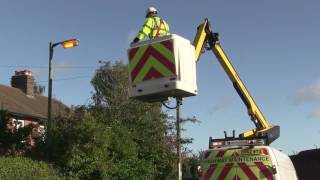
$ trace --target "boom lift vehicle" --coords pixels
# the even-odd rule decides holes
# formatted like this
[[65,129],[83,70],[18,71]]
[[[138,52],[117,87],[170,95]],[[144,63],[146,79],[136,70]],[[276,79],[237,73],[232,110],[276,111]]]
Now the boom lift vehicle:
[[[211,50],[217,58],[246,107],[251,120],[254,124],[255,128],[242,133],[236,138],[234,131],[232,136],[228,137],[226,133],[224,138],[218,139],[209,138],[209,148],[204,154],[202,158],[199,173],[203,179],[230,179],[234,180],[243,179],[272,179],[293,180],[297,179],[293,165],[289,157],[283,153],[269,146],[269,144],[275,141],[280,135],[280,127],[271,125],[265,118],[238,75],[220,44],[218,33],[214,33],[211,28],[207,18],[198,28],[193,44],[188,40],[178,35],[173,34],[135,43],[128,49],[129,69],[130,80],[129,85],[129,97],[148,102],[161,101],[174,96],[177,100],[177,141],[179,141],[179,104],[182,98],[197,95],[196,76],[196,65],[203,50]],[[179,158],[180,148],[177,142],[177,153]],[[181,164],[179,159],[179,168],[181,171]]]
[[274,126],[270,125],[260,110],[248,91],[225,53],[220,43],[218,33],[213,33],[208,19],[205,19],[204,23],[202,23],[199,27],[195,38],[193,44],[195,47],[195,51],[196,61],[199,61],[200,55],[204,48],[207,50],[212,50],[221,65],[233,84],[233,86],[239,95],[246,106],[250,117],[257,129],[253,129],[240,134],[239,138],[251,139],[252,138],[258,138],[265,139],[267,144],[271,143],[278,138],[280,134],[280,130],[279,126]]
[[199,175],[203,179],[272,179],[293,180],[297,179],[296,173],[293,165],[289,157],[285,154],[269,146],[269,144],[276,140],[280,134],[280,127],[276,125],[272,126],[266,119],[253,99],[232,65],[221,45],[219,39],[219,34],[212,31],[209,21],[206,18],[203,23],[199,25],[193,44],[195,48],[195,59],[198,61],[203,50],[211,50],[214,54],[232,82],[233,86],[244,103],[248,111],[250,117],[256,128],[239,134],[239,137],[235,137],[235,133],[230,137],[228,137],[225,131],[225,138],[217,139],[209,138],[209,148],[203,155],[198,171]]

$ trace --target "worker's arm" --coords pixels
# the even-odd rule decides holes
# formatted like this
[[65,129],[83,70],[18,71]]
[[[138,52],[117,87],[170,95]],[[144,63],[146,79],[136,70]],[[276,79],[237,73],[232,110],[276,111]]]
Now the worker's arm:
[[271,126],[265,118],[258,107],[235,70],[223,49],[219,41],[218,34],[212,32],[210,25],[207,19],[199,26],[194,42],[196,58],[197,62],[199,58],[204,47],[205,48],[213,51],[219,62],[227,74],[237,92],[246,106],[251,119],[257,128],[240,134],[239,136],[246,138],[255,137],[259,137],[263,136],[267,138],[270,143],[279,137],[279,126]]
[[136,38],[140,39],[138,40],[142,40],[146,37],[149,36],[150,32],[151,33],[154,26],[154,22],[153,18],[147,18],[138,34],[137,34]]

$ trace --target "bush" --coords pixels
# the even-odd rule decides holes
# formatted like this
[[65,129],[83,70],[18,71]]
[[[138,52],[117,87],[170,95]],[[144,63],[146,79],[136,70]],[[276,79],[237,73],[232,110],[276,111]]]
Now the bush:
[[26,179],[31,180],[35,180],[50,179],[54,180],[63,179],[62,177],[58,175],[57,171],[54,170],[51,165],[41,161],[35,161],[28,158],[20,157],[0,157],[0,179],[3,180],[21,179],[22,180]]
[[143,160],[138,157],[138,149],[127,129],[123,127],[111,126],[96,121],[90,114],[86,114],[83,118],[83,121],[71,126],[61,127],[56,129],[52,129],[50,136],[50,144],[38,144],[33,153],[33,157],[42,159],[46,158],[53,163],[58,166],[62,174],[69,179],[141,179],[153,179],[154,170],[150,162]]

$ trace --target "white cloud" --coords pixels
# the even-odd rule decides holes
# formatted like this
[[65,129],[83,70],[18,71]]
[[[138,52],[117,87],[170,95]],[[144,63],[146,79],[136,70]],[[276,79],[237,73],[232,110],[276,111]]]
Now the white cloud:
[[312,119],[319,119],[320,121],[320,108],[318,108],[316,109],[311,112],[310,112],[308,117]]
[[[320,81],[319,81],[306,86],[301,88],[296,91],[293,97],[293,103],[297,105],[302,104],[311,104],[315,102],[320,102]],[[307,117],[310,119],[319,119],[320,121],[320,107],[318,107],[308,113]]]
[[212,108],[213,109],[210,109],[209,113],[211,114],[215,113],[219,111],[223,111],[231,107],[234,101],[233,101],[231,97],[227,96],[222,96],[224,97],[219,98],[217,102]]
[[295,104],[300,104],[302,103],[316,101],[320,101],[320,82],[317,82],[299,89],[295,92],[293,100]]

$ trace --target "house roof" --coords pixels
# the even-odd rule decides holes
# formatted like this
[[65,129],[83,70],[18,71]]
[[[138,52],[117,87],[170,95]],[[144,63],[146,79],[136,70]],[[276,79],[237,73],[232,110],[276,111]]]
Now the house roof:
[[[0,109],[4,109],[17,116],[22,116],[33,119],[39,119],[43,120],[47,119],[48,103],[48,98],[44,96],[40,95],[29,96],[24,93],[24,92],[17,88],[5,86],[0,84]],[[52,111],[53,115],[58,115],[64,113],[65,111],[68,107],[59,101],[54,99],[52,101]]]

